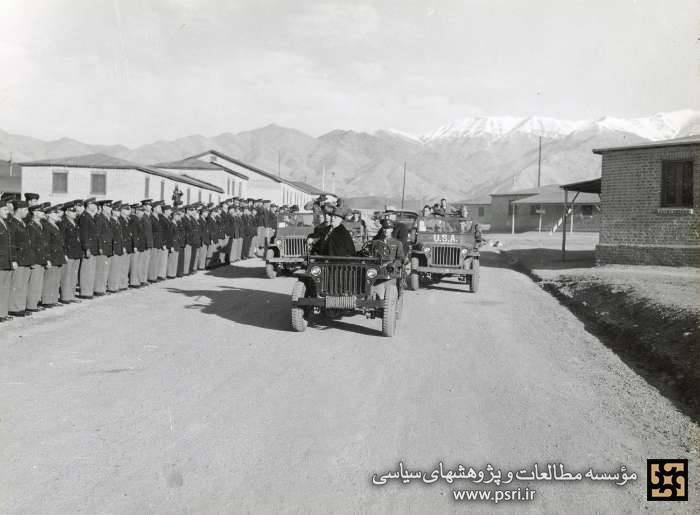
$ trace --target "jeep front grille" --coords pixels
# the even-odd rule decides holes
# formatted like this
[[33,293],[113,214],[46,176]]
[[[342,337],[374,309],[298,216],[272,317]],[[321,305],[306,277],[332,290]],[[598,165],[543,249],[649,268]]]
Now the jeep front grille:
[[283,238],[283,254],[286,256],[301,256],[306,254],[307,249],[306,238],[304,237],[293,237],[289,238]]
[[364,295],[367,287],[366,278],[366,269],[365,265],[350,264],[329,263],[320,265],[322,269],[321,280],[321,289],[324,294],[333,296],[352,295]]
[[450,246],[443,246],[435,245],[432,249],[432,264],[438,266],[460,266],[460,255],[461,251],[460,247]]

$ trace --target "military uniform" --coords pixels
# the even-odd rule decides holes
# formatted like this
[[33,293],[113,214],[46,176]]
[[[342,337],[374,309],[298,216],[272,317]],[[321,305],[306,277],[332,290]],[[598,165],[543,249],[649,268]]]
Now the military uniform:
[[[158,278],[158,273],[161,263],[162,245],[161,225],[157,214],[152,211],[149,216],[152,238],[152,248],[150,251],[150,256],[148,268],[147,280],[150,282],[156,282]],[[160,201],[152,204],[153,207],[160,205]]]
[[122,231],[122,237],[125,250],[122,263],[123,266],[119,283],[120,289],[127,289],[130,283],[129,276],[135,250],[133,242],[133,237],[131,224],[130,205],[123,205],[121,211],[120,220]]
[[[41,302],[43,306],[48,306],[57,305],[59,298],[59,293],[63,268],[66,264],[66,260],[64,252],[64,241],[62,228],[54,221],[49,218],[44,225],[44,238],[46,242],[47,250],[47,260],[50,264],[48,264],[44,273],[44,283]],[[48,210],[47,214],[58,211],[57,207]]]
[[[152,225],[152,221],[150,216],[150,212],[145,212],[139,220],[144,238],[145,249],[140,255],[140,280],[142,285],[148,285],[148,273],[154,245]],[[148,205],[150,201],[143,201],[142,205]]]
[[80,297],[89,299],[93,297],[96,266],[95,256],[99,254],[99,244],[98,240],[99,232],[98,222],[93,215],[88,212],[87,207],[95,201],[86,201],[86,209],[79,218],[81,244],[83,251],[83,257],[81,261],[79,275]]
[[[138,287],[142,286],[143,256],[146,250],[146,243],[143,225],[137,215],[131,214],[129,222],[129,230],[131,238],[133,252],[130,256],[129,277],[131,287]],[[141,205],[132,205],[132,208],[142,210]]]
[[25,316],[29,280],[29,272],[31,264],[31,254],[29,246],[29,238],[28,229],[24,221],[17,216],[18,210],[27,207],[27,203],[23,201],[19,201],[15,203],[15,216],[9,219],[8,226],[10,229],[10,240],[11,244],[10,253],[13,260],[18,265],[13,269],[11,283],[11,290],[9,302],[9,314],[17,316]]
[[[61,301],[64,303],[70,303],[75,301],[75,292],[78,279],[78,274],[81,257],[83,255],[80,237],[80,229],[78,223],[65,214],[61,226],[63,236],[64,254],[66,258],[66,263],[62,268],[60,288],[61,294]],[[64,205],[65,210],[75,212],[75,205],[71,203]]]
[[[12,274],[12,268],[13,258],[11,250],[11,238],[10,233],[9,220],[0,218],[0,321],[8,319],[9,301],[11,288]],[[0,208],[4,208],[6,204],[4,201],[0,201]]]
[[[95,214],[95,219],[98,230],[98,253],[95,257],[95,271],[94,294],[100,296],[105,294],[113,255],[113,231],[111,217],[106,216],[103,212]],[[100,204],[103,208],[107,205],[111,205],[111,201],[101,201]]]
[[112,211],[110,220],[112,233],[112,254],[107,281],[107,291],[114,293],[122,289],[122,282],[124,266],[124,260],[126,255],[125,248],[122,219],[119,215],[121,208],[121,202],[116,202],[112,204]]

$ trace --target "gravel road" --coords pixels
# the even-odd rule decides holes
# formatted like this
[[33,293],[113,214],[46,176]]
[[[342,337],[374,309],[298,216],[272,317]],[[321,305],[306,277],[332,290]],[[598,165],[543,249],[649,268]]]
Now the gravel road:
[[[325,513],[446,513],[472,511],[575,513],[662,511],[692,512],[700,507],[698,455],[691,441],[692,423],[594,337],[577,318],[525,276],[506,267],[504,258],[490,252],[483,256],[480,293],[468,294],[455,282],[407,294],[397,337],[379,337],[380,321],[356,317],[298,333],[289,332],[291,278],[265,279],[259,260],[45,312],[0,326],[0,513]],[[515,481],[501,489],[537,490],[531,502],[454,501],[452,490],[495,488],[462,480],[426,484],[418,480],[372,485],[372,476],[397,470],[400,460],[410,470],[432,471],[441,460],[447,470],[462,465],[485,471],[488,464],[505,472],[562,462],[567,471],[619,472],[622,465],[639,477],[622,487],[607,481]],[[689,503],[646,502],[646,458],[689,458],[692,469]]]

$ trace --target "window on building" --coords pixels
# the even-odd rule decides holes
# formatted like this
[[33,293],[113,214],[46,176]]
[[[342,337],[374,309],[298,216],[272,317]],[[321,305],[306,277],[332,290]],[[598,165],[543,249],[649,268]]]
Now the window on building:
[[243,184],[241,180],[238,185],[238,196],[241,197],[242,197],[242,188]]
[[682,207],[693,208],[693,161],[662,161],[661,207]]
[[190,204],[190,200],[191,194],[190,188],[187,188],[187,194],[186,196],[187,200],[187,204]]
[[150,179],[149,177],[145,177],[144,190],[144,197],[145,199],[149,198],[150,184]]
[[160,200],[163,201],[165,200],[165,181],[161,181],[160,190]]
[[68,194],[68,171],[53,171],[52,176],[52,194]]
[[513,215],[514,211],[514,207],[513,200],[510,200],[508,206],[508,214],[509,216]]
[[198,190],[198,202],[201,202],[202,200],[202,191],[200,190]]
[[231,179],[229,178],[227,178],[227,194],[230,194],[231,183]]
[[485,211],[484,207],[478,207],[478,216],[483,218]]
[[208,202],[211,203],[212,201],[212,193],[209,193],[209,198]]
[[583,216],[585,216],[589,217],[593,216],[593,210],[594,206],[592,205],[581,205],[581,212]]
[[106,173],[98,173],[92,172],[90,179],[90,195],[106,195]]
[[540,208],[540,206],[538,205],[531,205],[530,208],[530,215],[536,215],[540,214],[538,212]]

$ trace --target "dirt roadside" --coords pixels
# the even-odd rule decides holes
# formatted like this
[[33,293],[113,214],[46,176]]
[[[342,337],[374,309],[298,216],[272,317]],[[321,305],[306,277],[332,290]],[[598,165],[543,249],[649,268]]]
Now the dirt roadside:
[[700,448],[700,432],[697,426],[700,420],[700,310],[698,303],[700,284],[695,270],[654,267],[611,266],[558,269],[551,267],[540,267],[543,259],[533,259],[532,251],[498,249],[499,253],[505,256],[511,267],[531,277],[533,281],[556,298],[582,321],[588,330],[599,338],[647,381],[673,402],[679,410],[687,414],[696,423],[695,440],[696,448]]

